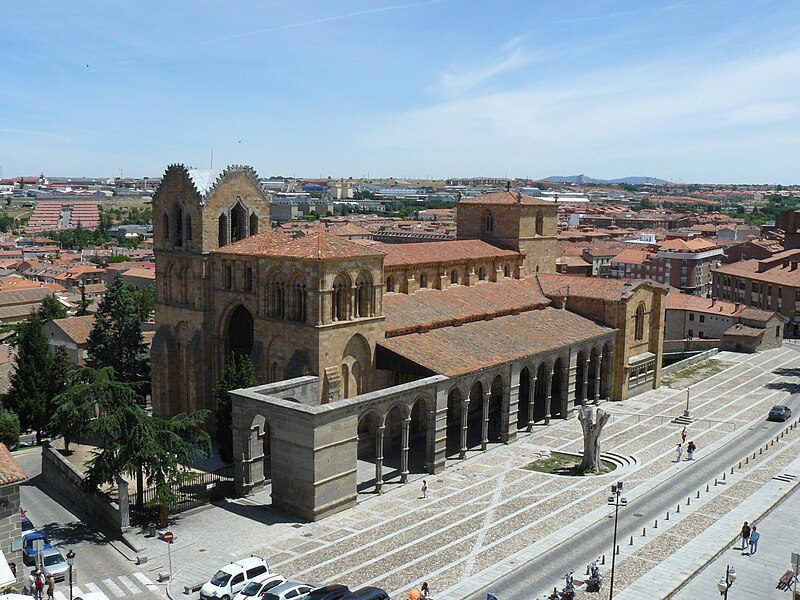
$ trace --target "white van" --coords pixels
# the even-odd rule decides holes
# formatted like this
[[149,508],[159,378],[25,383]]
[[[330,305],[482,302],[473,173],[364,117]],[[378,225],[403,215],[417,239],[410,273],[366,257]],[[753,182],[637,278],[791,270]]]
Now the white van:
[[247,558],[231,563],[220,569],[211,580],[203,585],[200,591],[200,600],[229,600],[244,587],[245,583],[249,580],[270,572],[267,562],[259,557],[252,556]]

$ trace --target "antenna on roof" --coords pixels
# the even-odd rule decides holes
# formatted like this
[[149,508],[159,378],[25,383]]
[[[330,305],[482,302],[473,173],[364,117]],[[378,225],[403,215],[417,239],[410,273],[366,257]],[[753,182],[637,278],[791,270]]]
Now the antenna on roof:
[[509,179],[506,183],[506,191],[509,192],[510,192],[511,184],[510,180]]

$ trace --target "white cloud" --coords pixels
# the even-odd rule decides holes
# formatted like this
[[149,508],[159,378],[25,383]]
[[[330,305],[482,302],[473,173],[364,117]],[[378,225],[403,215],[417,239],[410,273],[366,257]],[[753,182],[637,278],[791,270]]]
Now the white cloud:
[[504,55],[484,64],[466,68],[454,68],[442,74],[437,84],[432,87],[430,91],[449,97],[460,96],[499,75],[510,72],[516,71],[530,64],[533,60],[531,56],[522,50],[519,46],[523,37],[514,37],[503,46]]

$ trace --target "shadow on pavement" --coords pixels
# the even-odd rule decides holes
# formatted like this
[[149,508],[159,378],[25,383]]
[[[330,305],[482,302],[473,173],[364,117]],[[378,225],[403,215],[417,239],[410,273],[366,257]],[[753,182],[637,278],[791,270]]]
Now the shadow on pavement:
[[[272,507],[270,504],[252,505],[244,505],[227,499],[223,499],[211,503],[215,506],[233,514],[250,519],[259,523],[267,525],[271,525],[281,523],[305,523],[306,521],[296,516],[294,516]],[[176,520],[180,520],[180,515],[174,515]]]

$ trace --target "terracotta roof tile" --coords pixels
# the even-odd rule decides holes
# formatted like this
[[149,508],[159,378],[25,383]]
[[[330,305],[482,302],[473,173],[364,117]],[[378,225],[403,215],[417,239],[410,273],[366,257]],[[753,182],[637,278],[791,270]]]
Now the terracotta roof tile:
[[456,240],[452,241],[444,241],[392,244],[381,244],[377,243],[371,246],[386,254],[384,267],[402,266],[431,263],[443,263],[470,260],[512,257],[518,257],[519,253],[514,251],[501,249],[480,240]]
[[272,232],[269,232],[241,240],[222,248],[218,252],[238,254],[269,256],[316,260],[383,256],[383,253],[371,248],[337,236],[322,232],[315,232],[302,237],[286,240],[285,236]]
[[59,329],[70,339],[77,344],[85,344],[88,340],[89,335],[94,325],[95,315],[88,315],[84,316],[75,316],[52,320],[52,327]]
[[611,259],[612,263],[635,264],[643,264],[653,254],[648,252],[634,249],[627,249],[623,250]]
[[387,337],[485,319],[492,316],[500,316],[516,312],[520,312],[546,307],[550,302],[540,291],[534,281],[510,279],[495,283],[487,282],[469,286],[451,286],[444,290],[422,290],[414,294],[386,294],[383,298],[383,306],[386,317],[386,333]]
[[674,238],[658,243],[660,249],[669,251],[688,252],[701,252],[715,249],[720,247],[716,243],[702,238],[697,238],[686,240],[679,238]]
[[4,443],[0,443],[0,486],[4,486],[21,482],[27,479],[26,475]]
[[730,302],[723,300],[714,300],[693,295],[681,293],[676,289],[670,289],[665,305],[667,310],[686,310],[701,313],[728,316],[740,314],[746,309],[741,303],[737,308],[736,303]]
[[614,331],[568,311],[548,307],[541,309],[450,327],[395,337],[379,341],[378,345],[410,360],[436,373],[451,377],[476,371],[531,355],[548,353],[581,341],[592,339]]
[[[758,273],[759,260],[755,259],[750,259],[744,261],[723,265],[715,269],[714,272],[753,280],[761,282],[794,287],[800,287],[800,269],[792,270],[790,266],[785,266],[781,263],[763,272]],[[774,257],[766,260],[771,261]]]
[[471,204],[490,205],[503,204],[507,205],[518,204],[546,206],[552,207],[556,205],[554,201],[549,201],[515,192],[492,192],[473,197],[466,197],[461,199],[457,204]]
[[292,237],[288,235],[274,231],[267,231],[232,243],[222,247],[217,251],[232,254],[259,255],[267,253],[275,247],[287,243]]
[[737,323],[725,331],[723,335],[727,336],[748,337],[762,337],[766,330],[759,328],[755,328],[739,323]]
[[538,281],[544,293],[549,297],[567,295],[571,296],[613,301],[621,299],[624,295],[641,285],[651,285],[659,288],[664,286],[649,281],[643,280],[630,281],[622,279],[612,279],[556,274],[546,274],[540,273],[534,276]]

